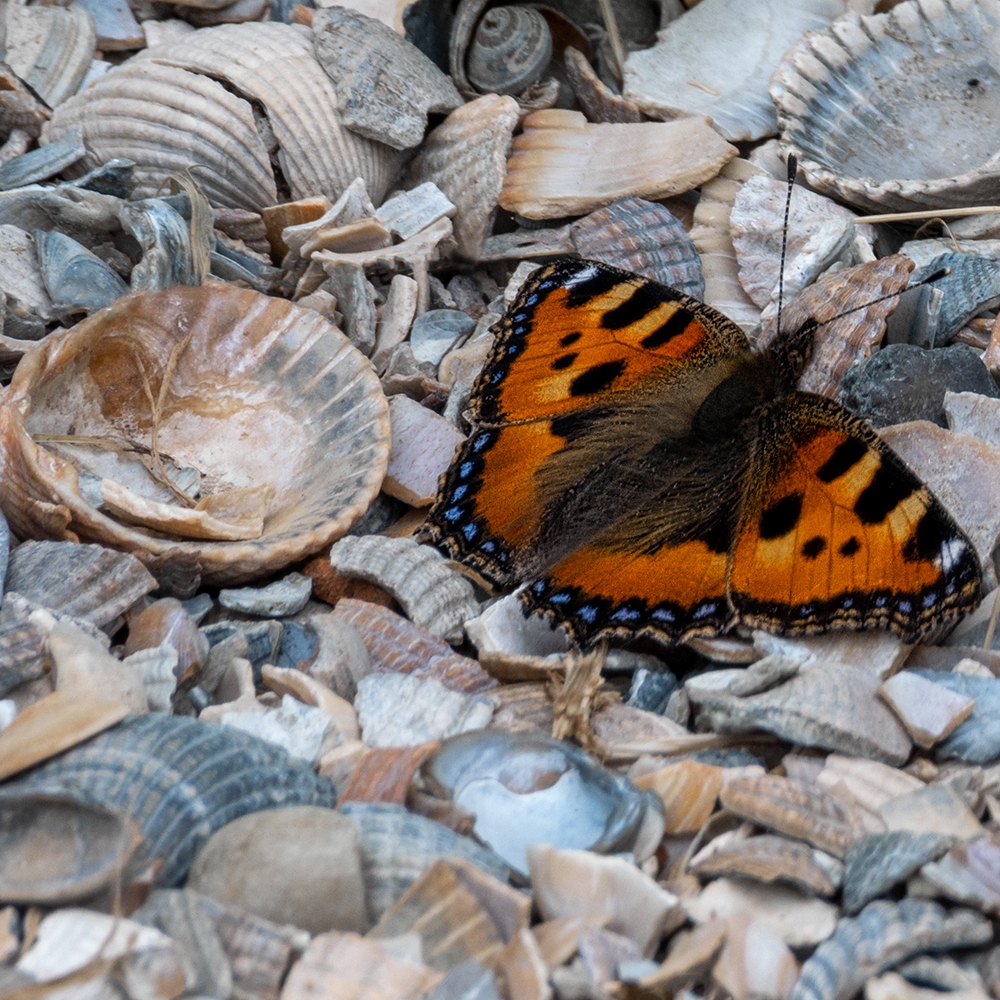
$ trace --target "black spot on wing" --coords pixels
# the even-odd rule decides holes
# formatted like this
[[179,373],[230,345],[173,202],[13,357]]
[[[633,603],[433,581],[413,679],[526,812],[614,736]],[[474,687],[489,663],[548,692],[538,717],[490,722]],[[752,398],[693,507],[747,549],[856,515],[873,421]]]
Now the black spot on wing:
[[574,351],[556,358],[551,364],[550,368],[555,371],[564,370],[572,365],[578,356]]
[[845,474],[867,454],[869,448],[861,439],[849,438],[838,445],[831,456],[820,468],[817,472],[818,478],[825,483],[829,483]]
[[570,384],[570,395],[575,397],[595,394],[608,388],[622,373],[626,367],[626,362],[620,359],[595,365],[585,371],[572,380]]
[[803,498],[801,494],[796,493],[784,497],[774,503],[763,512],[760,524],[760,537],[765,540],[780,538],[792,531],[796,526],[800,517]]
[[[604,295],[622,282],[622,276],[620,272],[596,268],[593,276],[582,281],[571,283],[567,296],[567,305],[571,308],[577,308],[585,305],[594,298]],[[585,265],[594,268],[593,264]]]
[[617,330],[622,329],[641,320],[649,313],[662,304],[664,300],[662,292],[657,286],[650,284],[641,284],[634,291],[630,298],[618,306],[604,314],[601,321],[601,326],[606,329]]
[[859,551],[861,546],[859,540],[855,537],[852,536],[840,546],[839,551],[842,556],[847,557],[852,557]]
[[676,312],[664,323],[641,340],[640,345],[647,349],[655,349],[662,346],[678,335],[682,334],[687,327],[694,319],[694,315],[686,309],[678,308]]
[[560,339],[560,345],[565,348],[574,344],[581,338],[582,333],[577,331],[567,334]]
[[928,510],[923,515],[920,519],[913,534],[904,545],[903,552],[904,559],[911,562],[933,560],[939,555],[943,543],[951,536],[952,532],[947,529],[947,525],[943,523]]
[[823,553],[827,547],[827,540],[821,536],[814,536],[805,543],[801,549],[802,554],[806,559],[813,560]]
[[882,522],[895,507],[917,490],[919,486],[916,481],[904,476],[901,472],[882,465],[878,470],[870,483],[857,498],[853,508],[854,512],[864,524],[874,524]]

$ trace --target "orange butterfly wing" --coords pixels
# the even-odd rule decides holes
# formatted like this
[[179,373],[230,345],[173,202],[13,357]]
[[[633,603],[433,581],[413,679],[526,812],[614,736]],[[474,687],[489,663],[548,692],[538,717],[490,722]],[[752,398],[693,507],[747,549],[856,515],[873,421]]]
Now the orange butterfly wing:
[[536,541],[544,513],[558,501],[558,488],[547,482],[545,474],[568,455],[566,422],[612,408],[719,356],[748,349],[741,330],[693,298],[633,274],[590,261],[567,259],[540,268],[530,276],[500,324],[489,358],[473,390],[469,412],[474,429],[449,468],[428,519],[426,536],[453,556],[467,561],[496,584],[509,585],[518,580],[517,563]]
[[743,505],[729,573],[729,596],[744,623],[778,633],[817,633],[833,627],[886,627],[912,642],[975,606],[979,595],[980,565],[973,547],[941,504],[879,437],[844,408],[824,397],[795,392],[777,399],[763,409],[743,495]]

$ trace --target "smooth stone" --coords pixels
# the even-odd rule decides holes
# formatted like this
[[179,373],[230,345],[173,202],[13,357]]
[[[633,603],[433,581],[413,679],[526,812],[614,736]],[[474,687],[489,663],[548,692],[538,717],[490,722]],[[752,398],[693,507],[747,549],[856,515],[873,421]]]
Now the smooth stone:
[[987,562],[1000,532],[1000,451],[972,437],[956,434],[926,421],[916,421],[883,428],[879,435],[932,491],[973,542],[981,562]]
[[933,885],[947,898],[955,902],[972,906],[988,914],[1000,915],[1000,844],[992,837],[983,837],[965,844],[956,845],[940,860],[925,864],[921,870],[921,876]]
[[708,674],[685,682],[691,701],[701,707],[702,716],[714,731],[739,733],[763,729],[793,743],[825,749],[853,756],[865,757],[894,765],[902,764],[908,759],[912,744],[902,725],[877,695],[879,677],[866,670],[844,665],[803,670],[783,684],[760,694],[739,698],[727,692],[728,685],[741,674],[740,670],[715,671],[717,690],[709,691],[705,686]]
[[410,329],[410,342],[414,357],[419,362],[429,363],[437,366],[445,355],[454,345],[456,341],[470,333],[476,327],[476,321],[462,311],[451,309],[432,309],[416,317]]
[[894,798],[881,806],[878,811],[889,830],[905,830],[913,832],[951,835],[963,841],[971,840],[984,834],[985,830],[965,803],[949,785],[937,784],[925,786],[914,792]]
[[970,715],[936,749],[937,757],[945,759],[955,758],[974,764],[987,764],[1000,757],[1000,679],[979,677],[963,673],[946,673],[930,670],[919,670],[913,672],[960,695],[973,699],[976,704]]
[[304,704],[286,693],[282,698],[280,707],[263,711],[242,712],[236,711],[223,714],[220,720],[221,724],[236,728],[282,747],[292,755],[312,763],[319,757],[324,737],[331,721],[329,715],[322,709]]
[[892,887],[906,879],[928,862],[940,857],[954,844],[954,838],[948,834],[926,833],[914,833],[903,829],[870,835],[860,838],[849,850],[845,859],[843,886],[843,905],[847,914],[853,915],[859,912],[871,901],[887,893]]
[[228,609],[267,618],[278,618],[293,615],[303,609],[311,594],[313,580],[299,573],[292,573],[282,579],[263,587],[247,587],[235,589],[222,589],[219,593],[219,603]]
[[447,470],[458,446],[464,439],[464,435],[447,420],[404,394],[397,394],[389,398],[389,409],[392,432],[392,441],[388,467],[382,488],[386,493],[414,507],[424,507],[432,503],[437,493],[439,477]]
[[638,668],[633,675],[626,704],[633,707],[659,714],[664,713],[672,695],[679,685],[677,677],[668,669],[652,670],[645,668]]
[[355,704],[364,743],[371,747],[412,746],[487,727],[493,713],[493,706],[490,700],[449,689],[433,678],[420,678],[398,673],[372,673],[358,681]]
[[186,881],[187,888],[195,889],[225,905],[239,907],[280,924],[292,924],[315,934],[331,930],[364,932],[368,926],[356,823],[332,809],[311,806],[296,806],[248,814],[218,829],[201,849]]
[[915,743],[927,749],[947,736],[971,714],[976,704],[974,700],[951,690],[911,671],[903,671],[883,682],[879,691],[900,718]]
[[1000,449],[1000,400],[983,395],[977,392],[945,392],[944,405],[948,428],[953,432],[973,437],[988,445]]
[[865,361],[847,370],[842,381],[842,401],[846,407],[878,428],[907,421],[928,420],[943,428],[947,425],[943,398],[946,392],[974,392],[994,398],[1000,397],[1000,391],[976,350],[964,343],[930,350],[910,344],[889,344]]
[[682,898],[681,905],[684,911],[695,924],[703,924],[715,919],[729,919],[743,915],[760,921],[786,944],[794,948],[816,945],[830,936],[836,926],[838,910],[833,904],[807,896],[789,887],[755,883],[748,880],[732,878],[719,878],[710,883],[696,896]]

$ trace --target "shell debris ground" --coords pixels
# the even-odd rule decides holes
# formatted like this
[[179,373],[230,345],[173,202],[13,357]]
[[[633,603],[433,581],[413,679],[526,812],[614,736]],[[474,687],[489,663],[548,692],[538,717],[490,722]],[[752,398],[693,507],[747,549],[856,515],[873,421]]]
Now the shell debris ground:
[[[0,993],[174,1000],[186,995],[236,1000],[500,1000],[908,1000],[1000,998],[1000,644],[995,550],[1000,530],[1000,221],[989,210],[1000,160],[1000,0],[789,0],[785,3],[516,0],[182,0],[178,3],[0,2],[0,866]],[[984,564],[982,601],[950,631],[912,642],[878,629],[801,637],[740,628],[670,646],[647,638],[582,648],[544,616],[525,617],[517,585],[538,574],[527,548],[464,563],[426,541],[429,504],[465,543],[529,493],[543,511],[552,563],[568,559],[666,459],[627,459],[645,428],[615,394],[576,423],[548,410],[558,379],[580,379],[573,340],[590,328],[579,311],[557,356],[532,356],[531,299],[558,258],[598,262],[560,287],[568,304],[610,267],[667,285],[733,320],[756,351],[815,323],[797,388],[844,404],[871,423],[960,525]],[[503,431],[531,474],[494,481],[486,519],[462,515],[491,463],[511,365],[537,365],[532,391],[544,417]],[[601,320],[605,341],[647,319],[631,298]],[[566,490],[559,477],[597,441],[607,460]],[[830,480],[877,493],[876,471],[863,462],[836,476]],[[692,335],[658,317],[651,352]],[[500,542],[530,536],[537,512],[529,503]],[[926,556],[920,532],[895,550],[907,568]],[[904,501],[882,522],[905,534]],[[593,499],[610,473],[616,497]],[[786,154],[801,166],[789,187]]]

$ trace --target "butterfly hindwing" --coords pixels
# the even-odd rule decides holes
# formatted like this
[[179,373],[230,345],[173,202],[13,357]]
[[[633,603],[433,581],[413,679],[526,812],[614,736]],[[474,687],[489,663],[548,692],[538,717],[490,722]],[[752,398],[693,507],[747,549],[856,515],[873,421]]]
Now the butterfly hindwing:
[[885,627],[911,641],[966,612],[978,599],[980,570],[975,550],[942,505],[877,435],[842,407],[827,398],[793,392],[775,400],[760,412],[729,574],[729,596],[743,623],[781,633],[821,632],[833,627]]

